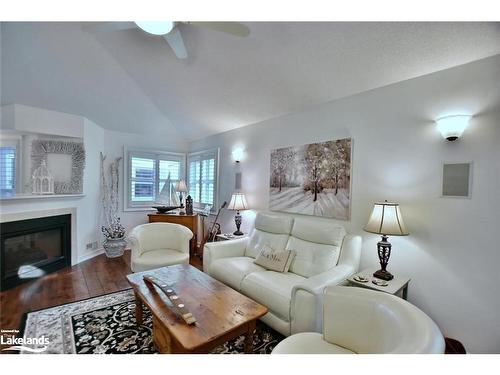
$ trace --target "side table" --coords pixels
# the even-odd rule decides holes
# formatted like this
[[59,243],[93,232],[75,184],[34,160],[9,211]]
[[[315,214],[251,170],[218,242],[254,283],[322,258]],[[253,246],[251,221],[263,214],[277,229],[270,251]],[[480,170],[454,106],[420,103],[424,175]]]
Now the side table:
[[238,239],[246,237],[245,236],[245,234],[241,235],[235,235],[231,233],[222,233],[217,235],[216,236],[216,241],[222,241]]
[[[372,280],[381,280],[374,277],[373,274],[376,270],[374,269],[366,269],[350,277],[347,280],[350,285],[379,291],[395,295],[401,296],[405,300],[407,300],[408,294],[408,289],[409,283],[411,279],[406,277],[396,276],[391,280],[387,281],[387,286],[382,286],[374,284]],[[366,282],[361,282],[354,279],[355,276],[361,276],[369,280]]]

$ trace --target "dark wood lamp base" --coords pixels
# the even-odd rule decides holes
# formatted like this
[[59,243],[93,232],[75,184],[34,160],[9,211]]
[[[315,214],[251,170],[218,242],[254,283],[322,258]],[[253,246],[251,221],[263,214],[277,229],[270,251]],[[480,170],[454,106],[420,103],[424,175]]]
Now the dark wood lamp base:
[[237,229],[233,234],[237,236],[242,236],[244,233],[240,231],[240,227],[242,222],[242,217],[239,211],[237,211],[235,217],[235,222]]
[[385,280],[392,280],[394,276],[386,270],[390,256],[391,252],[391,246],[386,235],[382,235],[382,240],[377,244],[379,260],[380,262],[381,268],[373,274],[374,277]]

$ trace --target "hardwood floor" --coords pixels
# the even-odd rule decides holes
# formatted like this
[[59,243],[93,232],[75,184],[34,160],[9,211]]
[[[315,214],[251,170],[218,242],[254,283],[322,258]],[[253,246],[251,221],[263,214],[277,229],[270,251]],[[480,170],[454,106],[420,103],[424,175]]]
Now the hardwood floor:
[[[110,259],[103,254],[74,266],[66,268],[0,293],[0,329],[18,329],[24,313],[72,302],[130,288],[129,284],[126,279],[126,275],[131,273],[130,264],[130,251],[126,251],[122,257]],[[201,269],[203,264],[200,259],[195,257],[189,261],[194,266]]]

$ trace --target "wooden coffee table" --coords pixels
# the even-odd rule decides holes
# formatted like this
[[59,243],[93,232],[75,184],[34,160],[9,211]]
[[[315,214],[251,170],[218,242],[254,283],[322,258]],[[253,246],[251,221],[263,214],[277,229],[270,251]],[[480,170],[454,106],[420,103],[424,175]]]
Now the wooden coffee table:
[[[267,308],[250,299],[190,265],[184,264],[170,266],[148,271],[128,275],[127,278],[134,290],[136,301],[136,317],[138,325],[142,323],[142,309],[144,305],[150,310],[153,320],[153,334],[155,346],[160,353],[207,353],[212,349],[242,334],[246,335],[245,342],[245,353],[252,353],[253,345],[253,334],[256,324],[256,320],[267,313]],[[165,294],[156,287],[150,289],[142,279],[146,274],[155,276],[174,289],[185,305],[197,320],[195,324],[189,325],[180,317],[171,310],[171,303]]]

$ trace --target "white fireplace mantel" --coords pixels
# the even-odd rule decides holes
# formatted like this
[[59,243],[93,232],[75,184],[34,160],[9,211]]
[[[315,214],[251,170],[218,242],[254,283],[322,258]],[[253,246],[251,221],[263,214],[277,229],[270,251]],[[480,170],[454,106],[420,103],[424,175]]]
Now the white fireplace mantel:
[[0,201],[5,201],[28,200],[32,200],[41,199],[45,200],[56,199],[62,199],[67,198],[65,199],[77,198],[75,199],[81,198],[85,196],[85,194],[49,194],[45,195],[29,194],[17,194],[19,195],[15,195],[7,197],[2,197],[1,196]]

